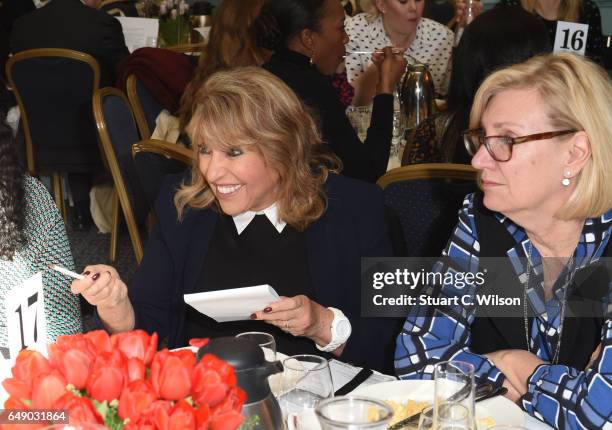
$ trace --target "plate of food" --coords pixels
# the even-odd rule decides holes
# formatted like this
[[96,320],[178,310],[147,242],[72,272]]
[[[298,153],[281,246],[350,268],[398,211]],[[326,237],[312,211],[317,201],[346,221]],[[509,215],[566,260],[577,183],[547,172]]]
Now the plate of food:
[[[357,388],[351,394],[370,397],[385,401],[393,408],[394,414],[391,424],[399,421],[419,412],[433,402],[434,380],[403,380],[386,382]],[[495,425],[511,425],[520,426],[524,425],[524,413],[518,406],[508,399],[502,396],[498,396],[476,403],[476,419],[479,430],[483,430]]]

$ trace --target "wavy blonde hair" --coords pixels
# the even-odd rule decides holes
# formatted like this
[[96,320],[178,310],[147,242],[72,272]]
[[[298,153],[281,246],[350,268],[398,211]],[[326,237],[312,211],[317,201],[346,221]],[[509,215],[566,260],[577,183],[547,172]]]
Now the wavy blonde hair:
[[[559,7],[557,20],[576,22],[579,18],[582,5],[582,0],[561,0]],[[521,0],[521,6],[528,12],[536,14],[536,7],[538,0]]]
[[470,116],[470,129],[479,127],[482,116],[492,98],[500,92],[511,89],[535,89],[548,107],[548,116],[555,128],[581,130],[587,134],[591,148],[591,158],[585,165],[577,179],[578,183],[572,194],[558,214],[561,219],[582,219],[600,216],[612,207],[612,85],[607,73],[593,62],[583,57],[567,53],[536,56],[523,63],[506,68],[491,74],[483,83],[476,94]]
[[267,167],[277,172],[279,177],[279,193],[277,200],[280,218],[300,232],[323,215],[327,203],[323,187],[330,171],[339,171],[340,161],[322,141],[318,129],[312,117],[291,89],[278,78],[259,67],[244,67],[215,73],[207,79],[195,95],[195,110],[186,130],[192,142],[194,160],[190,182],[183,185],[177,192],[174,199],[180,221],[186,207],[207,208],[215,201],[215,197],[198,166],[199,147],[203,145],[216,150],[227,150],[234,147],[257,152],[262,156]]

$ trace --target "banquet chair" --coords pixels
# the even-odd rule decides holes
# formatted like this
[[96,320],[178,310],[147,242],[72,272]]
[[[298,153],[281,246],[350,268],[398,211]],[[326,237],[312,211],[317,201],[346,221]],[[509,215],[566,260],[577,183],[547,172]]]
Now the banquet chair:
[[[192,165],[193,155],[193,151],[179,144],[153,139],[147,139],[134,144],[132,147],[132,155],[146,195],[150,206],[154,209],[156,198],[166,174],[177,173],[185,170]],[[153,223],[149,223],[150,227]]]
[[101,159],[91,109],[92,97],[100,82],[100,69],[96,60],[90,55],[74,50],[45,48],[23,51],[9,58],[6,65],[6,72],[8,84],[13,90],[20,109],[25,139],[27,172],[32,176],[49,175],[52,179],[54,199],[63,216],[67,223],[67,213],[62,184],[60,175],[64,173],[81,173],[94,171],[100,167]]
[[136,260],[139,264],[143,255],[143,246],[138,226],[143,224],[150,209],[131,156],[131,148],[133,143],[139,140],[138,129],[127,97],[119,89],[107,87],[96,91],[93,100],[93,109],[101,146],[113,180],[115,192],[113,199],[112,216],[110,261],[115,261],[117,254],[117,245],[119,221],[119,207],[121,208],[132,244]]
[[126,92],[136,120],[140,134],[142,139],[149,139],[156,126],[156,118],[163,109],[162,105],[158,103],[141,81],[133,74],[128,77],[126,85]]
[[457,221],[458,212],[466,195],[477,190],[477,171],[468,165],[444,163],[432,163],[403,166],[389,171],[378,180],[377,184],[383,189],[385,205],[392,210],[400,221],[401,232],[391,232],[395,234],[402,234],[406,245],[405,256],[412,257],[420,257],[439,256],[446,244]]

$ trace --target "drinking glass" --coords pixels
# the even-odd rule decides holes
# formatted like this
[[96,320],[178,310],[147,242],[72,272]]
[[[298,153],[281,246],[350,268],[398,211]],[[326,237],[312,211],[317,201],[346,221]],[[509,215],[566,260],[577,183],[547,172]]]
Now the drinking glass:
[[368,129],[370,125],[372,111],[370,106],[349,106],[346,111],[346,114],[348,118],[359,138],[363,142],[366,138]]
[[393,415],[393,409],[382,401],[371,398],[360,396],[348,396],[344,397],[336,397],[321,401],[315,408],[315,412],[323,430],[385,430]]
[[424,409],[421,413],[418,425],[418,430],[433,430],[434,419],[433,414],[434,416],[434,410],[433,405]]
[[488,427],[487,426],[487,430],[528,430],[526,427],[513,425],[496,425]]
[[[278,400],[284,417],[287,421],[289,427],[306,428],[312,428],[311,423],[307,426],[305,422],[317,421],[313,411],[320,401],[332,397],[334,392],[329,365],[326,359],[318,356],[305,354],[292,356],[283,361],[283,371],[281,384],[282,388]],[[290,425],[300,421],[300,425]]]
[[[437,430],[476,430],[476,426],[474,424],[467,407],[458,403],[445,404],[445,407],[438,409],[438,413],[434,419],[434,424],[433,428]],[[434,408],[434,414],[437,412]]]
[[257,343],[262,349],[264,353],[265,359],[270,362],[276,361],[276,343],[274,338],[271,334],[263,332],[244,332],[235,336],[237,337],[250,340]]
[[159,38],[150,36],[146,38],[146,47],[157,47],[158,45],[158,39]]
[[[474,366],[470,363],[459,361],[439,362],[435,367],[434,374],[434,424],[436,428],[441,428],[442,423],[441,420],[449,421],[451,423],[456,422],[457,427],[448,423],[449,429],[456,428],[464,428],[471,429],[475,428],[474,403]],[[462,421],[466,421],[468,427],[460,427]]]

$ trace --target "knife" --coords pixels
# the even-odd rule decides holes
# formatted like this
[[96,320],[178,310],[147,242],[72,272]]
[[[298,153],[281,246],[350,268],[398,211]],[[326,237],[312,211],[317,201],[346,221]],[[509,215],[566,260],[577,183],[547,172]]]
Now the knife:
[[340,388],[333,394],[336,396],[340,396],[345,395],[349,393],[355,389],[362,383],[370,377],[373,373],[372,369],[363,368],[348,382]]
[[[476,394],[475,397],[475,402],[477,402],[494,397],[501,395],[507,394],[507,388],[503,387],[500,387],[496,389],[492,389],[492,383],[485,383],[480,387],[480,395]],[[388,427],[388,430],[399,430],[409,425],[419,424],[418,423],[420,419],[421,412],[418,412]]]

